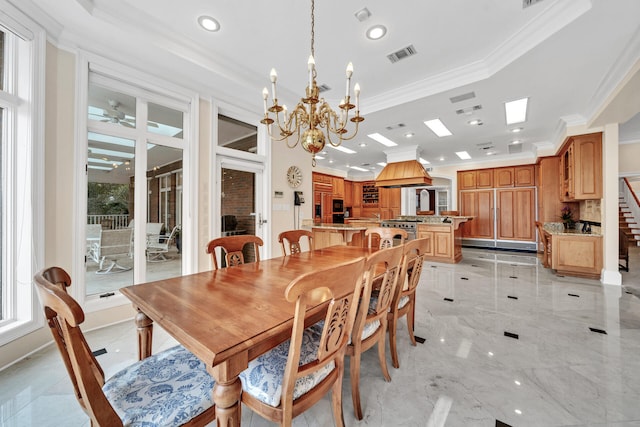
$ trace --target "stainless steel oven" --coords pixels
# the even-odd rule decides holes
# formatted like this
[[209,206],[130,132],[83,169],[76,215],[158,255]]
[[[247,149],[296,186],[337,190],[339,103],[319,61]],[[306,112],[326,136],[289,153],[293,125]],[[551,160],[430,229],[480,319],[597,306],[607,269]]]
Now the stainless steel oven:
[[407,240],[413,240],[417,238],[417,221],[399,220],[386,220],[381,223],[381,227],[392,228],[397,228],[402,229],[407,232]]

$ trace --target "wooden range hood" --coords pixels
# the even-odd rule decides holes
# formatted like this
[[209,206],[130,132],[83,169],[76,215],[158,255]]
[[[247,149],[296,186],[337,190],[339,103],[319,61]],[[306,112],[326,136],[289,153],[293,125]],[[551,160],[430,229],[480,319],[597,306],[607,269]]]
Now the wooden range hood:
[[420,157],[420,148],[416,145],[401,147],[395,147],[385,152],[387,159],[387,163],[378,176],[375,181],[375,187],[392,188],[411,187],[428,186],[432,184],[432,179],[427,172],[424,167],[418,160]]
[[376,179],[375,183],[375,187],[392,188],[409,187],[428,186],[432,184],[432,179],[421,163],[416,160],[407,160],[397,162],[387,163]]

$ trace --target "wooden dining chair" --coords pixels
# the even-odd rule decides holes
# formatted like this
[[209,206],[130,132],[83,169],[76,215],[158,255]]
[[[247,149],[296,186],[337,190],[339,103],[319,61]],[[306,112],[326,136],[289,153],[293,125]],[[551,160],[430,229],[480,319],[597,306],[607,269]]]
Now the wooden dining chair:
[[542,257],[543,265],[546,268],[550,267],[551,248],[550,241],[544,231],[544,227],[542,223],[536,220],[535,224],[538,231],[539,237],[541,242],[543,246],[543,253]]
[[[295,304],[292,334],[290,339],[249,362],[249,367],[240,374],[243,389],[242,402],[263,417],[282,426],[290,426],[293,418],[308,409],[331,391],[334,420],[338,427],[344,426],[342,406],[342,385],[344,370],[344,355],[356,314],[362,284],[365,259],[359,258],[329,268],[305,274],[293,280],[284,291],[286,300]],[[308,328],[304,326],[308,316],[317,316],[317,306],[323,306],[325,311],[323,320]]]
[[403,246],[403,253],[402,268],[395,294],[388,313],[388,327],[391,353],[393,366],[399,369],[399,361],[397,349],[396,338],[398,320],[403,316],[407,316],[407,326],[412,346],[416,346],[416,342],[414,334],[415,314],[415,294],[422,270],[423,264],[431,243],[429,238],[423,238],[410,241]]
[[[403,244],[406,240],[408,236],[407,232],[404,230],[399,228],[385,227],[370,227],[365,230],[365,237],[367,237],[367,247],[372,248],[374,245],[379,249],[389,248],[394,246],[394,239],[396,236],[400,236],[400,244]],[[375,235],[379,236],[379,244],[376,246],[373,237]]]
[[[346,350],[346,355],[350,357],[350,376],[354,414],[358,420],[362,420],[363,416],[360,399],[360,391],[359,387],[361,354],[377,344],[379,361],[385,381],[392,381],[387,366],[385,351],[387,327],[387,317],[390,306],[395,293],[402,265],[403,251],[403,246],[396,247],[380,250],[367,257],[365,266],[364,285],[356,318],[351,338]],[[371,295],[375,287],[375,295]]]
[[[306,237],[309,249],[313,251],[313,235],[311,231],[305,230],[288,230],[290,231],[285,231],[279,234],[278,240],[281,245],[283,256],[289,255],[302,252],[300,242],[302,238]],[[288,245],[289,252],[288,255],[286,249]]]
[[204,364],[182,346],[177,346],[130,365],[105,381],[103,370],[90,349],[80,328],[84,318],[84,312],[77,302],[67,293],[66,288],[72,284],[69,275],[60,267],[51,267],[36,274],[34,278],[47,321],[74,387],[76,398],[94,426],[128,426],[132,425],[159,426],[203,426],[215,420],[215,407],[212,401],[213,378],[208,373]]
[[264,245],[260,237],[253,235],[237,235],[233,236],[226,236],[214,239],[209,242],[205,251],[212,256],[215,271],[219,268],[216,255],[216,248],[221,247],[226,266],[228,267],[240,265],[245,263],[245,258],[243,252],[245,245],[252,245],[255,256],[255,262],[260,262],[259,247]]

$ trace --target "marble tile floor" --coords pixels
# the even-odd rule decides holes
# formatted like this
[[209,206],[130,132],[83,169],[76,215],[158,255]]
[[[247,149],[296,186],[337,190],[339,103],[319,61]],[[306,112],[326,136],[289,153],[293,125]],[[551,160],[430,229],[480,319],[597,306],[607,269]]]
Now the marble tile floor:
[[[361,386],[364,420],[358,422],[353,415],[348,374],[343,385],[344,417],[347,426],[511,426],[604,426],[627,427],[640,425],[640,281],[640,251],[632,251],[631,273],[623,273],[623,287],[603,286],[598,281],[557,276],[540,265],[538,258],[530,254],[465,249],[463,262],[456,265],[429,262],[425,264],[417,296],[416,335],[425,339],[425,343],[410,347],[404,319],[399,326],[400,370],[390,367],[392,382],[382,380],[375,349],[363,354]],[[55,347],[49,346],[0,373],[0,426],[88,426],[89,422],[74,398],[71,385]],[[105,348],[107,353],[98,357],[107,377],[136,359],[136,335],[132,321],[89,332],[86,338],[93,349]],[[329,399],[325,399],[294,421],[294,426],[334,426]],[[274,425],[243,407],[243,426],[261,427]],[[156,326],[154,333],[154,352],[169,347],[174,340]]]

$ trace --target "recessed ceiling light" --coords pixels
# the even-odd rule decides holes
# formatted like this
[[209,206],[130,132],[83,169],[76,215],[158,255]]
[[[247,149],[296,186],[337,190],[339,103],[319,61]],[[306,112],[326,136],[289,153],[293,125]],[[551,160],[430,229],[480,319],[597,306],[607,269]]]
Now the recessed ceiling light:
[[326,155],[328,154],[326,150],[324,151],[323,151],[319,154]]
[[488,156],[494,155],[496,153],[492,151],[489,151],[485,154]]
[[511,132],[516,133],[518,133],[522,131],[524,129],[520,127],[519,128],[515,128],[511,129]]
[[315,159],[324,160],[325,158],[325,157],[317,155],[316,154]]
[[339,146],[333,146],[332,144],[328,144],[327,146],[339,151],[350,154],[354,154],[357,152],[353,150],[345,147],[341,145]]
[[430,128],[438,137],[450,136],[452,134],[449,130],[440,119],[432,119],[434,120],[429,120],[424,122],[426,126]]
[[356,170],[364,172],[368,172],[368,170],[357,166],[350,166],[350,168]]
[[446,159],[444,157],[440,157],[439,159],[440,161],[444,161]]
[[472,125],[483,125],[483,122],[479,119],[474,119],[467,122],[469,123],[467,124]]
[[419,160],[420,163],[423,164],[430,164],[430,162],[420,157]]
[[518,123],[526,121],[527,110],[528,98],[524,98],[505,103],[506,121],[507,125]]
[[367,145],[366,143],[362,142],[358,145],[361,147],[366,147]]
[[391,147],[399,145],[398,144],[378,133],[368,134],[367,136],[372,139],[388,147]]
[[329,162],[331,165],[334,161],[333,160],[329,160]]
[[388,164],[384,162],[380,162],[376,164],[380,165],[378,166],[384,167]]
[[211,32],[215,32],[219,31],[220,27],[220,26],[219,22],[215,19],[209,16],[199,16],[198,21],[199,25],[204,29]]
[[510,143],[512,144],[520,144],[523,142],[520,140],[515,140]]
[[463,151],[459,152],[456,152],[456,154],[459,158],[464,160],[471,159],[471,157],[467,151]]
[[385,26],[383,25],[375,25],[367,30],[366,34],[367,38],[371,39],[372,40],[377,40],[381,38],[386,34],[387,30]]
[[408,132],[403,135],[407,138],[412,138],[415,134],[412,132]]

